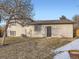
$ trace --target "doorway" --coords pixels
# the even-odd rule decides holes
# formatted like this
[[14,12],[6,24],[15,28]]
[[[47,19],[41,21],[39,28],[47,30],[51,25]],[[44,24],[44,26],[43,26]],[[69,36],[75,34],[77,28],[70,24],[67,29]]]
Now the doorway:
[[51,37],[51,26],[48,26],[47,29],[47,37]]

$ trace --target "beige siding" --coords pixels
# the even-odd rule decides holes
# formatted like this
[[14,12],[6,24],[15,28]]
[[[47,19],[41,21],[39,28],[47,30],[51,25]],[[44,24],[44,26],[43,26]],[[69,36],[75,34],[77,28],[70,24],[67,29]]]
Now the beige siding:
[[21,34],[25,34],[26,36],[33,37],[47,37],[46,27],[48,26],[52,26],[51,27],[52,32],[51,30],[52,34],[51,36],[54,37],[73,37],[73,24],[60,24],[56,25],[58,24],[50,25],[42,25],[41,27],[41,31],[38,31],[38,32],[34,30],[34,25],[30,25],[23,27],[21,25],[17,24],[16,26],[12,26],[9,28],[8,28],[7,32],[8,30],[8,36],[10,36],[10,32],[9,34],[10,30],[15,31],[16,31],[16,36],[21,36]]
[[[25,27],[27,28],[27,32],[29,32],[26,34],[32,37],[47,37],[46,27],[49,26],[51,26],[52,30],[52,37],[73,37],[73,25],[71,24],[61,24],[59,25],[42,25],[41,28],[42,28],[40,32],[38,32],[34,30],[34,26],[32,25],[33,26],[29,26],[29,28]],[[54,30],[54,28],[55,28],[55,29]],[[29,35],[29,33],[30,33],[30,34]]]
[[14,36],[21,36],[22,33],[23,35],[23,28],[20,24],[16,24],[16,26],[14,25],[9,26],[7,31],[7,35],[10,36],[11,36],[10,33],[10,31],[16,31],[16,35]]

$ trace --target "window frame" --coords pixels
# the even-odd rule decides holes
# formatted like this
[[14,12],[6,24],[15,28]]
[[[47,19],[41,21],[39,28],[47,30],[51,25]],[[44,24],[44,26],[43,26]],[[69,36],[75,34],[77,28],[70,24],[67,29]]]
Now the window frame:
[[41,26],[43,25],[34,25],[34,31],[39,32],[40,32],[42,27]]
[[10,31],[10,36],[16,36],[16,31]]

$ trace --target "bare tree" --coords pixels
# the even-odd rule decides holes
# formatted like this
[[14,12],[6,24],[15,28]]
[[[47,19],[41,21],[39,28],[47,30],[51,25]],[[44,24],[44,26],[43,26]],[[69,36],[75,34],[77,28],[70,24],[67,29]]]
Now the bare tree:
[[3,45],[6,37],[7,31],[8,26],[11,20],[13,20],[13,17],[17,16],[17,18],[15,19],[14,17],[14,20],[17,20],[21,22],[23,24],[22,22],[26,22],[27,20],[32,18],[33,12],[32,14],[33,7],[31,3],[31,0],[0,0],[0,16],[1,14],[6,22],[5,29],[4,28],[4,33],[3,37],[2,44]]
[[79,22],[79,15],[75,15],[72,19],[74,20],[72,21]]

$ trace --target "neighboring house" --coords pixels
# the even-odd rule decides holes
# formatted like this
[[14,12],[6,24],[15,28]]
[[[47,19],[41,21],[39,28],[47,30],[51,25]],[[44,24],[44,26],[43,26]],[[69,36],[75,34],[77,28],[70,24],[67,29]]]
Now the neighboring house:
[[25,26],[21,26],[20,23],[21,22],[16,22],[9,24],[9,26],[7,32],[7,36],[15,36],[13,37],[25,35],[28,37],[61,37],[59,38],[64,37],[73,38],[73,22],[67,19],[54,20],[50,20],[38,21],[34,21],[30,19],[30,22],[25,22],[27,23],[23,25]]

